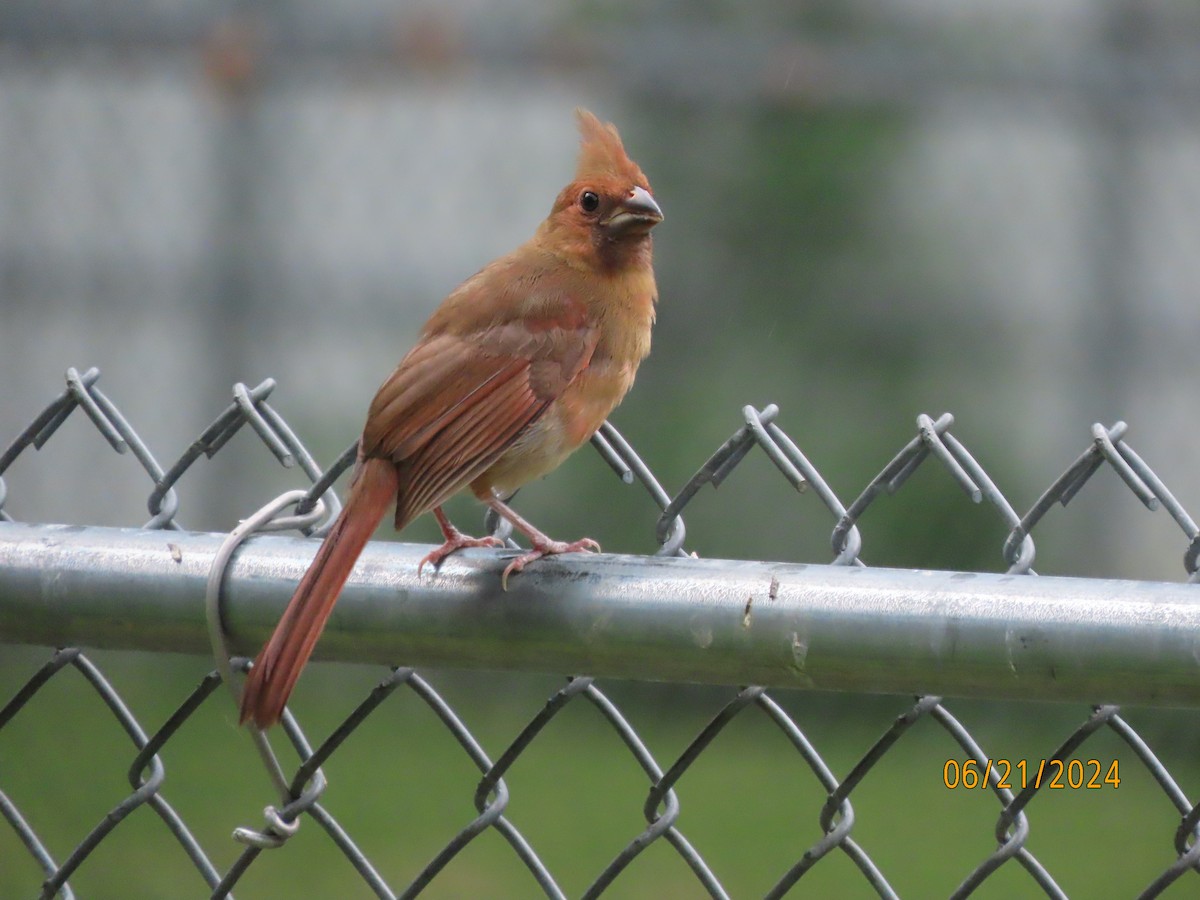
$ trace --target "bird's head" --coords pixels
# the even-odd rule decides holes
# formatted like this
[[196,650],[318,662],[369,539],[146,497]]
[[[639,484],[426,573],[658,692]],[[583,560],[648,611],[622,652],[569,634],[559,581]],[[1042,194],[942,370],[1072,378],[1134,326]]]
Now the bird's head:
[[648,181],[639,167],[628,157],[615,126],[603,123],[587,110],[578,109],[576,113],[581,135],[580,153],[575,178],[558,196],[543,229],[561,248],[609,267],[642,258],[649,262],[650,230],[664,218],[662,212],[652,195]]

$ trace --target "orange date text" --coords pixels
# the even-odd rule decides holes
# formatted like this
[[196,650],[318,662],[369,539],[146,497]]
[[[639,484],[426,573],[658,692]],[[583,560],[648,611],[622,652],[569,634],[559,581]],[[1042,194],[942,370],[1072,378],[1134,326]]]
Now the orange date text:
[[1119,788],[1120,781],[1118,760],[1074,759],[1011,760],[999,758],[981,761],[974,759],[948,759],[943,767],[943,784],[948,789],[972,789],[983,788],[1023,790],[1028,787],[1053,789],[1086,789]]

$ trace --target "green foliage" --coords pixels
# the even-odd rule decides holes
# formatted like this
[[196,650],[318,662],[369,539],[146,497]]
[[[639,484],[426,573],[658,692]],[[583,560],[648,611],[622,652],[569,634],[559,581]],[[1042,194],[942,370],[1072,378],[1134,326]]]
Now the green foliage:
[[[475,814],[472,799],[479,773],[434,715],[413,693],[401,689],[350,739],[325,768],[331,784],[323,800],[393,887],[406,885]],[[760,896],[821,836],[818,818],[825,792],[781,731],[752,707],[735,718],[679,782],[680,828],[734,896]],[[506,815],[526,836],[568,895],[575,896],[646,826],[641,813],[649,782],[597,709],[578,698],[565,708],[516,762],[506,779],[512,797]],[[946,896],[991,849],[998,804],[989,791],[946,788],[942,767],[963,752],[932,720],[924,719],[908,732],[853,792],[854,836],[902,896]],[[52,680],[0,735],[0,765],[6,791],[59,860],[129,792],[125,774],[135,751],[78,673],[69,670]],[[1031,847],[1071,896],[1132,896],[1165,867],[1177,814],[1115,735],[1101,733],[1086,744],[1081,758],[1120,759],[1120,788],[1046,790],[1030,805]],[[222,871],[242,849],[228,837],[235,826],[261,824],[261,807],[274,799],[247,737],[236,728],[234,707],[223,691],[214,696],[164,749],[164,793]],[[95,898],[202,896],[201,880],[150,808],[143,806],[123,821],[71,880],[77,895]],[[494,759],[562,683],[561,678],[443,671],[427,674]],[[804,730],[836,777],[843,778],[910,700],[778,691],[773,696]],[[736,690],[613,682],[600,686],[625,713],[665,770]],[[243,880],[238,896],[354,897],[370,895],[315,822],[307,820],[286,848],[263,854]],[[1044,758],[1088,713],[1079,706],[960,702],[948,705],[991,754],[1011,760]],[[95,653],[94,657],[149,731],[160,725],[205,671],[203,660],[159,655]],[[457,856],[423,896],[521,898],[538,894],[531,877],[498,834],[488,831]],[[295,705],[311,739],[318,741],[380,676],[378,667],[316,665],[300,686]],[[663,841],[650,847],[617,882],[613,897],[697,896],[694,877]],[[1164,760],[1183,783],[1195,780],[1196,725],[1187,713],[1125,711],[1139,731],[1168,748]],[[871,896],[853,863],[836,851],[802,880],[798,896]],[[0,829],[0,896],[33,896],[42,877],[9,828]],[[18,647],[0,663],[0,691],[11,692],[49,654]],[[1013,861],[989,882],[982,896],[1025,896],[1032,883]]]

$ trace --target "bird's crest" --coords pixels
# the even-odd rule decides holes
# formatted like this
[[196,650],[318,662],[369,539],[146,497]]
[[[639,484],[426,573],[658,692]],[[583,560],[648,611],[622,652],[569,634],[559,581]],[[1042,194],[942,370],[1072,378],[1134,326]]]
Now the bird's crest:
[[645,176],[637,165],[627,155],[615,126],[610,123],[604,123],[588,110],[577,107],[576,112],[581,138],[580,149],[576,174],[577,180],[601,177],[613,177],[641,185],[647,185]]

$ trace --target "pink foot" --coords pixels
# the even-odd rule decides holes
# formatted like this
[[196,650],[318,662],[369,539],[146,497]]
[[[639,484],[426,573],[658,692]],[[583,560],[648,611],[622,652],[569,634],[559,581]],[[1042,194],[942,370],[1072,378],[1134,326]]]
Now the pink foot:
[[418,566],[418,578],[421,574],[425,564],[432,564],[436,570],[446,557],[463,548],[488,547],[504,547],[504,542],[500,539],[493,536],[478,538],[469,537],[455,530],[452,536],[448,534],[445,543],[422,558]]
[[507,591],[507,581],[510,574],[521,572],[527,564],[543,557],[565,553],[588,551],[599,552],[601,548],[598,542],[590,538],[584,538],[568,543],[548,539],[535,543],[534,548],[512,560],[502,573],[502,590]]

